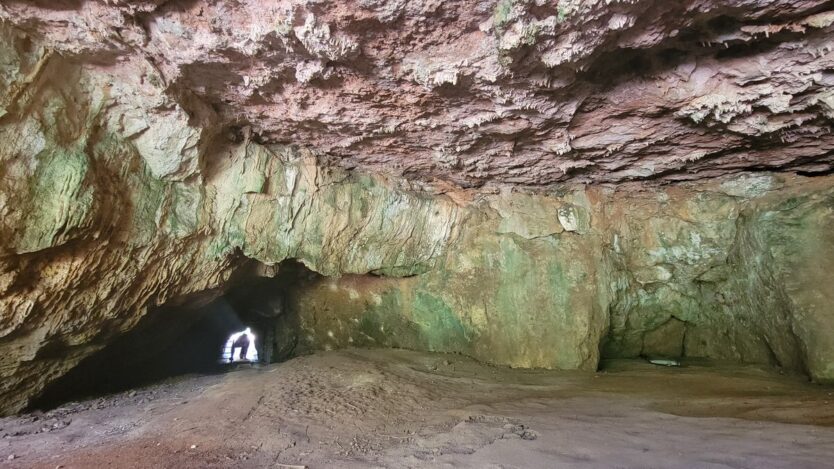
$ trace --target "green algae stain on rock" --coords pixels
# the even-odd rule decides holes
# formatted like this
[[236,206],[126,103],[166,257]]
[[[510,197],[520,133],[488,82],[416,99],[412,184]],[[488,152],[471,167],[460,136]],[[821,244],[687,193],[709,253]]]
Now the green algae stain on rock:
[[72,232],[88,222],[94,198],[94,189],[85,183],[89,169],[89,162],[85,153],[79,150],[55,148],[46,150],[37,157],[38,163],[37,169],[29,184],[30,189],[28,214],[21,234],[16,244],[18,253],[33,252],[62,244],[72,237]]
[[412,320],[419,328],[420,338],[423,342],[426,349],[430,351],[442,351],[446,352],[468,350],[472,334],[466,328],[454,311],[440,298],[425,291],[419,291],[415,294],[411,315]]
[[168,210],[168,215],[163,226],[164,231],[176,238],[184,238],[193,234],[202,226],[200,218],[203,200],[203,186],[196,184],[174,183],[170,185],[170,194],[169,199],[171,204]]
[[493,17],[493,24],[497,32],[502,32],[505,25],[510,21],[514,5],[512,0],[499,0],[496,5]]
[[110,214],[114,220],[129,216],[130,222],[126,224],[127,231],[123,235],[123,240],[134,246],[145,246],[160,236],[162,209],[167,197],[169,183],[155,178],[136,151],[134,147],[112,132],[105,132],[92,148],[92,159],[96,162],[97,184],[105,184],[114,179],[123,180],[124,184],[121,190],[101,195],[103,208],[122,203],[121,209]]
[[769,314],[770,320],[765,326],[769,332],[778,331],[790,331],[801,346],[801,359],[793,359],[782,350],[774,349],[788,366],[802,363],[814,381],[834,383],[834,368],[831,364],[834,356],[834,340],[830,331],[834,330],[834,316],[831,308],[834,303],[834,291],[831,287],[831,266],[834,262],[834,191],[829,190],[825,193],[811,194],[797,194],[770,206],[769,210],[760,212],[750,220],[753,240],[759,243],[759,262],[767,266],[761,283],[770,289],[761,293],[769,302],[764,304],[778,314]]
[[378,284],[388,287],[382,291],[376,290],[370,292],[360,289],[356,293],[367,298],[368,309],[363,314],[358,324],[358,335],[369,340],[368,345],[411,349],[456,352],[461,351],[460,345],[465,343],[463,327],[455,327],[456,318],[448,308],[444,308],[440,299],[426,297],[427,293],[419,291],[419,286],[415,289],[413,280],[377,279]]
[[142,170],[129,177],[131,190],[130,195],[131,204],[133,209],[132,213],[133,221],[130,226],[134,234],[130,241],[138,245],[144,245],[151,242],[159,233],[158,227],[160,212],[166,193],[165,187],[166,183],[153,177],[147,168],[142,168]]
[[390,288],[379,294],[371,292],[367,295],[369,298],[367,310],[362,314],[357,324],[358,332],[355,342],[357,346],[386,346],[408,348],[413,348],[415,344],[413,328],[409,329],[407,322],[402,313],[403,309],[402,300],[402,290],[395,288]]

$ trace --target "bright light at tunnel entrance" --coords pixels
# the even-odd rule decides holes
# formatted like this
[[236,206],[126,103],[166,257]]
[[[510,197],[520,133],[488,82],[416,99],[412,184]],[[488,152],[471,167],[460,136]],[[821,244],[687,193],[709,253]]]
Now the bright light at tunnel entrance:
[[255,337],[250,328],[246,328],[245,330],[231,334],[225,344],[222,353],[221,362],[226,363],[246,361],[249,362],[254,362],[258,361],[258,354],[256,346]]

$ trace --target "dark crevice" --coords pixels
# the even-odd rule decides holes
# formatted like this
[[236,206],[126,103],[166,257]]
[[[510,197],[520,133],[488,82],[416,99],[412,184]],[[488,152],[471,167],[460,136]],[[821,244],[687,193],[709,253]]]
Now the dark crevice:
[[829,175],[834,174],[834,165],[829,165],[827,168],[816,171],[802,170],[796,171],[796,175],[807,177],[814,177],[825,176]]

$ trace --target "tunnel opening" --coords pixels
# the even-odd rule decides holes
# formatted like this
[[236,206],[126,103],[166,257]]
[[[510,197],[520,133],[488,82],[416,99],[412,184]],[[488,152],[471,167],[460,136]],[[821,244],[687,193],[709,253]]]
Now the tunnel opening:
[[220,364],[241,362],[254,363],[259,361],[259,354],[257,349],[254,345],[256,338],[252,332],[250,326],[241,331],[231,334],[227,340],[222,350]]
[[66,374],[49,385],[30,405],[28,410],[49,410],[66,403],[122,392],[185,376],[225,373],[239,368],[256,366],[283,361],[294,356],[298,340],[298,323],[296,314],[287,307],[289,295],[312,278],[321,277],[298,262],[290,260],[272,267],[255,262],[245,265],[224,292],[203,292],[154,309],[131,330],[111,340],[101,349],[83,360]]

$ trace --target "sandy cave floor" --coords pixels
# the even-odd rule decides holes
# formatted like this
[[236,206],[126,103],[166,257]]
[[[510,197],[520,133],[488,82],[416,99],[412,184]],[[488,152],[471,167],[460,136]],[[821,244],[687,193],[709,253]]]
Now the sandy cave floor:
[[680,368],[664,368],[637,361],[611,361],[601,373],[518,370],[487,366],[461,356],[394,350],[343,350],[302,357],[268,367],[246,367],[225,374],[179,377],[133,391],[65,405],[51,411],[0,419],[0,467],[86,468],[111,467],[128,468],[285,467],[331,468],[392,467],[542,468],[547,467],[702,468],[834,467],[834,389],[758,368],[695,364]]

